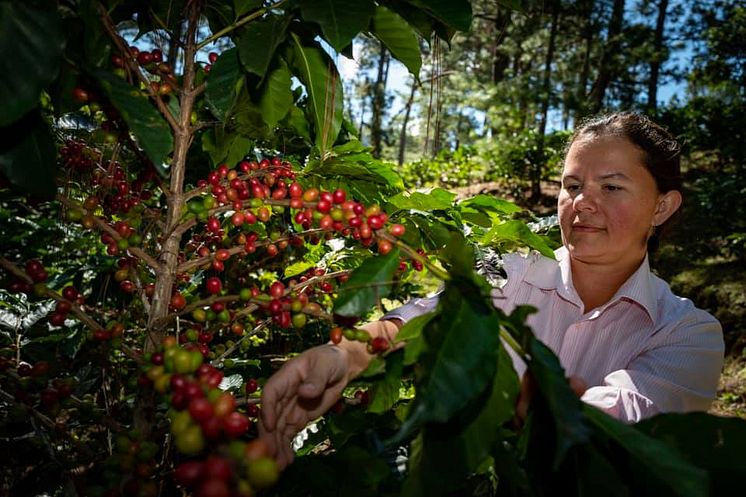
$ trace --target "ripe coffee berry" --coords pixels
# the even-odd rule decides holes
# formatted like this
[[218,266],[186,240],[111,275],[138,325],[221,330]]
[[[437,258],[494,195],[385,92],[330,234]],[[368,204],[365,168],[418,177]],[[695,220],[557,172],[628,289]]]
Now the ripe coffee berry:
[[222,283],[219,277],[209,277],[206,282],[206,288],[209,294],[217,294],[221,292],[222,288]]
[[251,378],[246,381],[245,388],[246,395],[247,394],[251,394],[257,391],[258,389],[258,383],[256,379],[252,378]]
[[343,331],[341,327],[335,327],[331,329],[330,334],[330,341],[335,344],[339,344],[341,342],[343,335]]
[[223,419],[223,429],[228,436],[233,438],[241,436],[249,429],[251,423],[248,417],[238,412],[232,412]]
[[394,224],[389,228],[389,232],[394,236],[398,237],[402,236],[405,232],[405,226],[401,224]]
[[334,204],[341,204],[345,202],[346,198],[346,193],[343,189],[338,189],[333,192],[332,196],[332,200]]

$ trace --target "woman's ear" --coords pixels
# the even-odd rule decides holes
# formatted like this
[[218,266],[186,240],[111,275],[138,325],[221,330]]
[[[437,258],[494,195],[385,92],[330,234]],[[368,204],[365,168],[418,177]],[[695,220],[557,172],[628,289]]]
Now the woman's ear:
[[658,202],[653,220],[654,226],[659,226],[669,219],[679,208],[682,202],[682,194],[677,190],[671,190],[659,196]]

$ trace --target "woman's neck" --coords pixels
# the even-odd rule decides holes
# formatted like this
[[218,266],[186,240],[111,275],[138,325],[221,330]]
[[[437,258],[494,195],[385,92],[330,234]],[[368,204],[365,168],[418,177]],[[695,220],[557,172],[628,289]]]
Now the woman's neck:
[[570,261],[571,265],[573,284],[577,293],[584,305],[584,313],[607,303],[638,268],[644,259],[644,258],[629,263],[610,266],[606,264],[598,264],[581,261],[571,257]]

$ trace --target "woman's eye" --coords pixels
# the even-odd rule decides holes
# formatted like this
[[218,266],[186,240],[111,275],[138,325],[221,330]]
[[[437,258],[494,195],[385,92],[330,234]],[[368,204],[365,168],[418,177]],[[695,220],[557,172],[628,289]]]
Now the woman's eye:
[[574,192],[580,190],[580,185],[576,184],[572,184],[568,185],[565,185],[565,189],[570,192]]

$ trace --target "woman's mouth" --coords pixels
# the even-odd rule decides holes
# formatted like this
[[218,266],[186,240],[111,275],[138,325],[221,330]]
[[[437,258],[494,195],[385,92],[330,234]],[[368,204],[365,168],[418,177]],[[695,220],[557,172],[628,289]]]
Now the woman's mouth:
[[572,230],[575,232],[586,232],[591,233],[596,232],[603,231],[603,228],[596,226],[588,224],[582,223],[572,224]]

